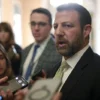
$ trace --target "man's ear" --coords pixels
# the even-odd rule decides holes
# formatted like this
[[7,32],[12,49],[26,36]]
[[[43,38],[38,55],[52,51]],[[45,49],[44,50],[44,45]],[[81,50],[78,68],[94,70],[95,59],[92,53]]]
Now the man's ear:
[[88,37],[91,32],[91,26],[92,25],[89,24],[85,25],[83,30],[84,38]]

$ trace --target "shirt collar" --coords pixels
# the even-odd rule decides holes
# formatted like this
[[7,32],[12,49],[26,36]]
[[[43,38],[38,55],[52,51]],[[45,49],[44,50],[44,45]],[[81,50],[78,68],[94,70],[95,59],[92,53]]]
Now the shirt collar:
[[[50,40],[51,36],[49,35],[43,42],[39,44],[41,49],[45,47],[49,40]],[[36,45],[37,43],[36,42],[32,45]]]
[[[74,54],[73,56],[66,60],[66,61],[71,68],[74,68],[82,56],[89,47],[89,44],[87,45],[81,50]],[[63,62],[65,60],[63,56],[62,61]]]

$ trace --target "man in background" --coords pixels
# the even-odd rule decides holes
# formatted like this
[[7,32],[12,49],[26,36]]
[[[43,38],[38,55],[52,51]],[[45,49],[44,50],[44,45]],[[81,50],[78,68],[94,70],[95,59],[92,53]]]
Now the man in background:
[[[78,4],[74,3],[72,3],[68,4],[62,5],[57,8],[57,11],[54,24],[55,33],[55,37],[56,45],[58,52],[63,56],[62,60],[63,61],[58,64],[48,73],[49,77],[57,78],[61,78],[62,82],[62,84],[59,90],[62,94],[62,96],[61,100],[100,100],[100,56],[93,52],[92,48],[89,46],[89,42],[91,30],[92,29],[91,24],[92,24],[91,17],[88,11],[82,6]],[[58,96],[54,99],[56,100],[59,100],[59,95],[55,95]],[[62,67],[63,67],[63,70],[61,74],[60,70],[61,72]],[[16,95],[21,97],[20,93],[19,95]],[[62,65],[65,64],[64,67]],[[60,75],[56,75],[59,74],[60,73]]]
[[[34,9],[31,13],[30,18],[30,25],[33,37],[34,37],[35,41],[35,42],[31,44],[24,49],[22,53],[21,70],[21,74],[28,80],[30,79],[30,75],[31,76],[40,69],[44,69],[47,73],[48,71],[48,70],[58,62],[61,60],[61,55],[57,53],[54,41],[54,36],[53,38],[50,32],[50,31],[52,27],[52,18],[51,14],[47,9],[43,8],[36,8],[38,9]],[[34,49],[35,51],[35,57],[33,57],[34,54],[33,53]],[[37,46],[38,44],[37,51],[35,47]],[[31,67],[31,69],[28,68]]]

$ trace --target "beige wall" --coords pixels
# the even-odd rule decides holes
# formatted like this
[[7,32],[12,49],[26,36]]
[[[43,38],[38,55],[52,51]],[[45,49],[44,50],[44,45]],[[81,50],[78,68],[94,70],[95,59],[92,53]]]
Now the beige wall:
[[[31,33],[29,25],[30,14],[32,10],[33,9],[39,7],[40,7],[41,3],[41,0],[22,0],[22,10],[23,8],[22,13],[22,27],[23,31],[22,29],[23,41],[23,47],[25,47],[34,41],[34,40]],[[33,3],[33,1],[34,1],[34,2]]]
[[6,21],[12,24],[13,24],[13,19],[12,21],[13,17],[13,5],[12,0],[2,0],[2,14],[1,19],[2,21]]
[[1,20],[3,21],[7,21],[8,22],[13,26],[14,25],[13,18],[13,4],[16,3],[20,4],[21,9],[22,21],[22,46],[23,48],[30,44],[30,43],[34,41],[34,40],[31,33],[29,25],[30,12],[31,14],[32,9],[34,9],[41,6],[41,1],[43,0],[2,0],[2,16]]
[[[14,19],[13,21],[14,13],[14,4],[18,4],[21,9],[21,0],[2,0],[1,3],[2,4],[1,7],[1,12],[2,10],[1,17],[1,21],[5,21],[11,24],[11,25],[13,29],[14,23]],[[21,34],[20,33],[20,35],[21,35]],[[16,38],[16,37],[15,36],[15,38]],[[21,46],[22,46],[22,45],[21,44]]]

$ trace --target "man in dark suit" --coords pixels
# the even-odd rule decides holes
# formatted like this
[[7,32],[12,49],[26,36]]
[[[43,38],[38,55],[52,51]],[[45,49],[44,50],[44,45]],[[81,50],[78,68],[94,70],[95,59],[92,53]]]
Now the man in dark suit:
[[[62,62],[58,62],[58,64],[48,73],[48,77],[52,77],[56,78],[56,75],[59,71],[64,60],[65,63],[66,61],[66,64],[67,70],[65,67],[65,71],[64,69],[62,79],[62,84],[60,88],[60,92],[62,93],[62,97],[61,100],[100,100],[100,56],[93,52],[93,51],[89,45],[89,40],[92,27],[91,26],[91,17],[88,11],[82,6],[78,4],[72,3],[68,4],[62,5],[57,8],[57,11],[54,24],[55,33],[55,37],[56,45],[58,51],[62,56],[63,54],[63,58]],[[67,67],[67,64],[68,65],[70,66]],[[57,99],[59,99],[58,97]]]
[[[82,6],[78,4],[74,3],[69,3],[71,4],[66,4],[62,5],[57,8],[57,11],[54,24],[55,33],[55,37],[56,45],[58,51],[63,57],[63,58],[62,62],[58,63],[50,73],[48,73],[49,76],[47,77],[52,77],[56,78],[56,74],[57,74],[59,69],[60,69],[63,62],[64,60],[68,66],[68,68],[67,69],[63,71],[62,82],[62,84],[60,88],[60,92],[62,93],[62,99],[60,100],[100,100],[100,56],[93,52],[93,51],[89,45],[89,42],[91,30],[92,29],[91,24],[91,17],[88,11]],[[65,67],[67,67],[66,65]],[[52,75],[51,73],[52,71]]]
[[24,49],[22,53],[21,69],[21,73],[26,79],[26,74],[28,70],[29,65],[31,62],[30,62],[32,57],[32,53],[35,48],[35,45],[39,44],[39,47],[35,56],[34,60],[32,60],[32,64],[31,74],[28,75],[28,81],[30,77],[31,76],[40,69],[44,69],[47,73],[49,69],[55,64],[59,61],[61,60],[61,56],[56,50],[54,39],[50,33],[50,31],[52,27],[52,18],[51,14],[47,9],[43,8],[36,8],[38,9],[34,9],[31,13],[30,18],[30,25],[33,37],[34,37],[35,41],[35,42],[31,44]]

